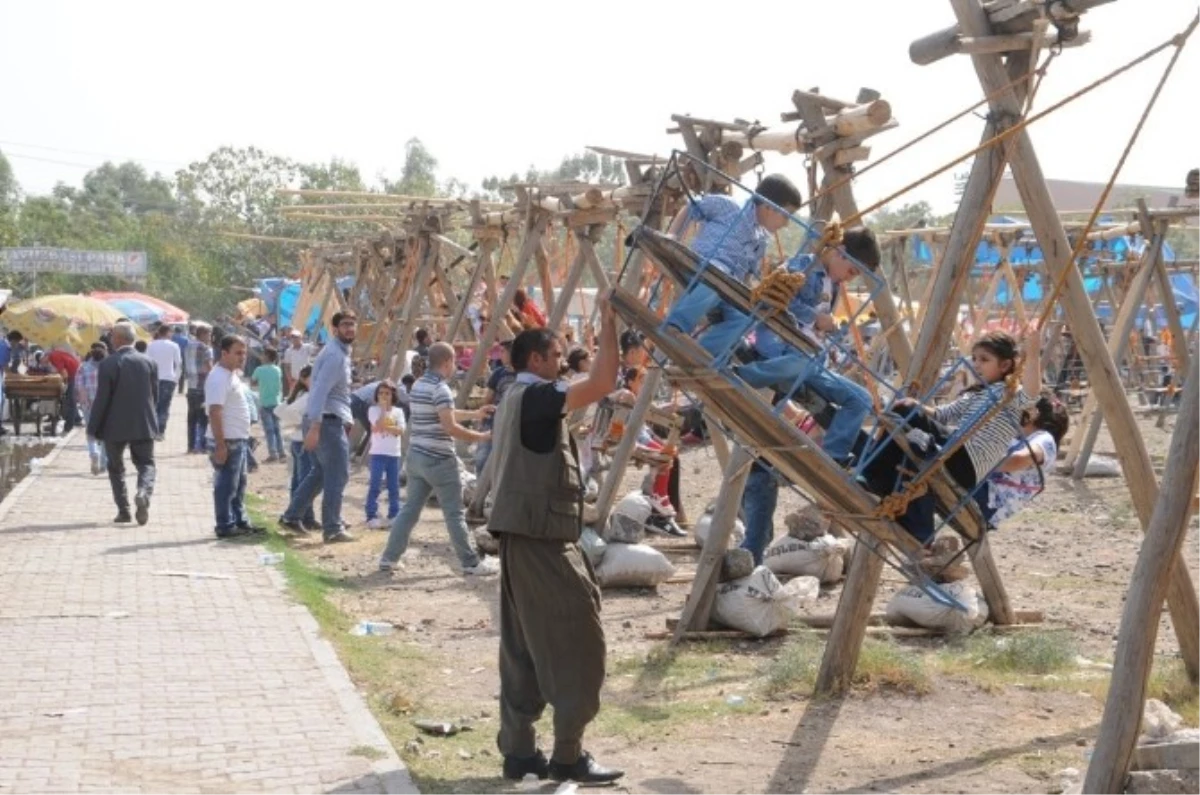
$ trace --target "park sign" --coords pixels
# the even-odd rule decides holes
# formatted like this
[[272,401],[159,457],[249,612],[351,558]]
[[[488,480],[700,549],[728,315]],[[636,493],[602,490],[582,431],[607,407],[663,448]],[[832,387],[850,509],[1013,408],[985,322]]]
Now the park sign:
[[129,278],[141,278],[147,275],[147,254],[142,252],[94,251],[42,247],[27,247],[23,248],[0,248],[0,268],[17,273],[61,273],[100,276],[113,276]]

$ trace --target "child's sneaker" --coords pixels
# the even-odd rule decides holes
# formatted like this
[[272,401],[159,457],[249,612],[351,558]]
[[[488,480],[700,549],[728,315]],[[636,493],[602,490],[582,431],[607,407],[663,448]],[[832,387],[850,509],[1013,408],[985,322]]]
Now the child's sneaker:
[[376,530],[383,530],[386,526],[385,521],[380,517],[376,516],[369,519],[366,524],[369,529]]

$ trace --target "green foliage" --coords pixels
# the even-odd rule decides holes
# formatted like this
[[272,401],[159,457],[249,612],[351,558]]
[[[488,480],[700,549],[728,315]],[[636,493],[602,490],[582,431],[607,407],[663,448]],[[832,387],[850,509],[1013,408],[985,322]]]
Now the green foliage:
[[426,148],[419,138],[414,137],[405,144],[405,157],[400,179],[394,182],[383,178],[384,192],[393,194],[422,196],[435,196],[438,188],[436,174],[438,161]]
[[886,206],[871,214],[866,220],[867,225],[877,233],[902,229],[909,229],[927,225],[932,226],[934,217],[931,205],[925,201],[919,201],[914,203],[906,203],[898,209],[893,210],[890,206]]
[[1078,651],[1077,643],[1069,633],[1062,631],[1030,631],[1001,636],[987,634],[977,634],[949,648],[947,653],[969,659],[973,667],[1009,674],[1048,674],[1074,668]]

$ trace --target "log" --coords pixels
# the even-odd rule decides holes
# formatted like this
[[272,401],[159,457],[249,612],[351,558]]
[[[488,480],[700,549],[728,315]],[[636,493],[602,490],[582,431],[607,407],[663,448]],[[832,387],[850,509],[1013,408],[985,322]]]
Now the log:
[[804,150],[808,145],[808,139],[799,128],[769,128],[753,133],[742,130],[728,130],[722,132],[722,141],[741,144],[753,150],[777,152],[783,154],[789,154]]
[[857,146],[840,150],[834,153],[833,160],[833,164],[839,167],[848,165],[854,162],[865,160],[870,156],[871,148],[867,146]]
[[1198,377],[1197,361],[1193,361],[1188,372],[1189,387],[1182,401],[1179,418],[1173,433],[1167,460],[1173,463],[1165,472],[1161,488],[1132,576],[1118,639],[1111,682],[1095,748],[1084,782],[1084,792],[1121,793],[1136,744],[1154,653],[1162,604],[1178,566],[1182,564],[1181,552],[1190,522],[1191,505],[1200,469],[1200,392],[1194,388]]
[[[1052,200],[1028,131],[1022,129],[1010,139],[1013,143],[1010,165],[1014,180],[1046,260],[1048,273],[1054,281],[1065,274],[1066,288],[1061,301],[1088,375],[1091,390],[1095,392],[1121,459],[1122,469],[1143,529],[1148,529],[1159,491],[1151,461],[1085,289],[1080,272],[1071,259],[1072,249]],[[1200,674],[1200,601],[1185,561],[1176,558],[1168,600],[1171,616],[1185,665],[1194,682]],[[992,94],[1008,84],[1012,76],[1007,73],[998,55],[974,55],[972,60],[985,93]],[[988,35],[990,31],[986,15],[975,0],[951,0],[963,31],[971,35]],[[1021,113],[1021,104],[1010,91],[999,95],[993,103],[993,113],[1015,118]],[[1086,4],[1093,0],[1074,0]]]
[[1188,742],[1184,741],[1140,746],[1136,748],[1132,761],[1131,770],[1138,771],[1146,770],[1185,769],[1196,770],[1200,765],[1200,743],[1194,741]]
[[851,685],[882,571],[883,563],[879,541],[869,535],[860,537],[853,554],[849,570],[838,605],[814,689],[816,694],[834,694],[847,691]]
[[831,125],[839,136],[846,136],[855,135],[880,128],[892,118],[890,104],[885,100],[880,99],[868,104],[844,109],[838,112],[832,119]]
[[[955,54],[993,54],[1032,49],[1034,42],[1033,31],[1011,34],[980,37],[966,37],[959,35],[957,28],[947,28],[916,40],[909,47],[909,57],[913,63],[923,66],[931,64]],[[1091,41],[1091,31],[1081,31],[1076,37],[1061,43],[1063,47],[1076,47]],[[1053,31],[1048,35],[1040,36],[1040,47],[1051,47],[1061,44],[1058,31]]]

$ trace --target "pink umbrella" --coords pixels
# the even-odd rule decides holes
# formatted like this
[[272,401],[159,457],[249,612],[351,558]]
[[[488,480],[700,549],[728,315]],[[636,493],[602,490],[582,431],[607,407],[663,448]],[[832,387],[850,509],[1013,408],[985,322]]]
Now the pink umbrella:
[[158,323],[188,323],[189,313],[163,300],[137,292],[112,292],[96,291],[91,293],[92,297],[99,299],[115,307],[128,317],[141,324]]

